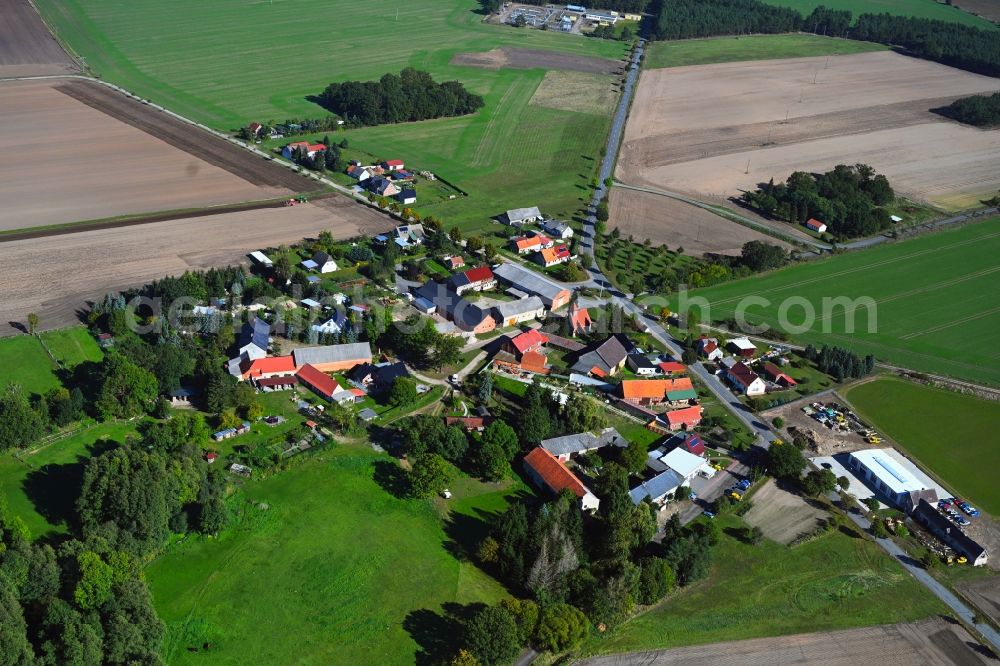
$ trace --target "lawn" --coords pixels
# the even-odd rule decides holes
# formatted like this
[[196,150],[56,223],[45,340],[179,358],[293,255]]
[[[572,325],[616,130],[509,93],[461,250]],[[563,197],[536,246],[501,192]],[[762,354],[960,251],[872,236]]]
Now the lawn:
[[[727,321],[743,305],[747,321],[784,329],[797,341],[805,343],[840,345],[862,355],[872,352],[878,360],[910,368],[992,384],[1000,384],[1000,312],[995,299],[996,272],[1000,270],[995,259],[1000,249],[1000,218],[995,218],[907,240],[791,266],[781,270],[688,293],[688,299],[705,298],[710,307],[703,309],[702,320]],[[844,307],[831,300],[844,297],[851,300],[870,297],[869,306]],[[778,314],[784,306],[788,321],[781,327]]]
[[[191,654],[185,647],[209,641],[213,644],[210,662],[221,664],[274,663],[355,663],[412,664],[421,647],[433,650],[433,644],[454,645],[440,608],[448,602],[493,602],[507,594],[501,586],[468,562],[458,561],[449,548],[450,530],[430,501],[397,499],[372,478],[384,470],[396,470],[395,462],[366,448],[342,446],[264,481],[247,483],[234,501],[247,509],[247,517],[217,539],[193,539],[174,547],[150,565],[146,572],[158,612],[168,626],[166,660],[173,664],[200,663],[207,655]],[[490,512],[504,509],[505,503],[495,487],[475,483],[454,498],[458,508],[455,514],[477,522],[479,510]],[[266,513],[256,507],[265,502]]]
[[960,9],[935,0],[768,0],[768,4],[794,8],[804,15],[808,15],[812,10],[821,5],[834,10],[850,10],[855,19],[860,15],[866,13],[887,13],[892,15],[907,16],[952,22],[985,29],[994,29],[993,24]]
[[[549,215],[570,216],[581,207],[610,124],[610,114],[567,111],[545,106],[547,94],[532,102],[546,70],[486,69],[449,64],[455,53],[487,51],[502,45],[621,59],[628,47],[621,42],[483,24],[475,0],[428,0],[417,5],[358,4],[342,0],[311,0],[247,3],[240,0],[176,4],[145,0],[123,4],[110,0],[42,0],[39,5],[44,17],[97,74],[170,109],[220,130],[233,130],[252,121],[321,116],[327,113],[309,99],[332,81],[375,79],[409,65],[430,71],[438,79],[457,79],[485,98],[486,106],[472,116],[354,130],[336,135],[368,153],[403,158],[411,168],[432,170],[470,195],[415,208],[471,229],[489,225],[489,217],[512,207],[539,205]],[[612,83],[609,76],[581,86],[576,96],[584,101],[600,97]]]
[[889,47],[873,43],[803,34],[785,34],[781,35],[762,35],[654,42],[650,44],[644,65],[649,69],[741,61],[849,54],[885,50]]
[[[0,375],[0,389],[11,383],[19,384],[26,392],[42,394],[61,385],[56,364],[34,336],[22,335],[0,339],[0,367],[3,371]],[[67,370],[85,361],[100,362],[103,354],[88,330],[82,326],[44,332],[40,336],[52,354]]]
[[112,422],[89,426],[68,437],[57,441],[19,459],[8,452],[0,456],[0,491],[12,514],[19,516],[24,520],[34,538],[53,533],[64,533],[68,530],[65,522],[68,516],[75,514],[74,507],[85,462],[95,452],[95,443],[104,439],[121,442],[138,427],[135,422]]
[[849,388],[844,395],[862,416],[878,430],[886,434],[943,481],[951,489],[995,515],[1000,515],[1000,491],[997,487],[995,470],[1000,466],[1000,446],[994,434],[1000,426],[1000,403],[905,381],[894,377],[884,377]]
[[833,532],[791,549],[766,540],[757,546],[747,545],[729,534],[742,528],[743,522],[731,515],[716,518],[724,534],[714,553],[711,577],[671,596],[660,605],[635,618],[604,640],[596,640],[585,646],[589,652],[610,653],[638,651],[753,638],[844,629],[920,619],[946,612],[946,608],[871,541]]

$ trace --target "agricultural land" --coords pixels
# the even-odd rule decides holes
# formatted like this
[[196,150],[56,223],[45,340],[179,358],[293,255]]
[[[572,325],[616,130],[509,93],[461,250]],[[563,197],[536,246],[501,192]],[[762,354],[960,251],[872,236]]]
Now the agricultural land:
[[1000,427],[1000,406],[997,402],[912,383],[896,378],[884,377],[850,387],[844,395],[862,416],[957,492],[971,501],[977,503],[994,515],[1000,515],[1000,491],[997,487],[995,471],[1000,463],[1000,448],[994,435]]
[[[777,326],[779,307],[788,296],[807,300],[816,315],[807,331],[791,336],[802,343],[841,345],[859,354],[873,353],[878,360],[928,372],[1000,385],[1000,365],[995,350],[1000,342],[1000,313],[993,295],[998,269],[995,258],[1000,248],[1000,217],[988,220],[897,243],[883,245],[858,253],[839,255],[790,267],[770,273],[693,292],[689,295],[705,298],[710,305],[702,320],[724,321],[733,317],[743,298],[751,296],[767,298],[768,305],[750,304],[745,311],[747,322]],[[828,307],[824,315],[823,298],[872,298],[877,308],[877,327],[869,333],[867,308]],[[791,324],[803,324],[803,306],[796,305],[787,312]],[[854,315],[854,333],[847,332],[848,314]],[[982,351],[971,357],[965,350],[969,346]]]
[[934,0],[769,0],[768,4],[790,7],[806,15],[820,5],[835,10],[847,10],[852,12],[854,18],[866,13],[887,13],[892,15],[922,18],[957,23],[983,29],[993,29],[995,25],[962,9],[975,9],[966,7],[966,3],[958,2],[953,6]]
[[[973,206],[1000,188],[1000,131],[984,131],[947,121],[929,111],[958,97],[1000,89],[998,80],[886,51],[811,58],[795,58],[656,69],[643,72],[626,131],[615,176],[624,183],[663,189],[721,202],[769,180],[782,181],[793,171],[825,172],[838,164],[866,163],[887,176],[900,196],[954,210]],[[698,89],[697,96],[681,92]]]
[[[562,97],[566,81],[546,79],[546,70],[578,69],[579,55],[600,63],[587,71],[614,71],[626,52],[624,43],[482,24],[474,2],[451,3],[440,0],[397,9],[378,5],[357,5],[342,0],[308,3],[308,21],[303,3],[261,3],[248,6],[236,0],[194,5],[181,12],[152,0],[142,0],[123,6],[110,0],[76,0],[56,3],[48,0],[39,5],[47,20],[97,74],[172,110],[223,131],[232,131],[252,121],[324,116],[326,112],[310,99],[333,81],[375,79],[409,65],[429,71],[437,80],[456,79],[486,100],[485,108],[470,116],[346,131],[350,144],[386,158],[400,157],[412,168],[431,171],[469,194],[419,209],[451,223],[478,229],[507,208],[540,205],[551,215],[569,217],[582,208],[610,123],[610,113],[556,109],[531,101],[539,89],[541,100]],[[485,53],[504,47],[504,58],[518,61],[518,49],[531,50],[522,58],[532,69],[454,64],[458,54]],[[603,97],[614,81],[610,76],[592,79],[577,91],[584,99]],[[255,43],[251,52],[242,48],[249,38]]]
[[57,75],[79,73],[76,65],[44,25],[33,5],[28,2],[4,2],[0,7],[0,78],[23,76]]
[[645,70],[654,69],[729,62],[839,55],[887,50],[886,46],[872,43],[807,34],[790,34],[761,35],[650,42],[644,63]]
[[[313,237],[328,229],[338,239],[381,233],[391,227],[390,218],[342,197],[335,197],[292,207],[276,207],[175,219],[4,242],[0,243],[0,261],[5,267],[4,299],[0,299],[0,322],[23,321],[29,312],[38,313],[44,329],[76,323],[87,302],[102,298],[106,293],[140,285],[166,275],[178,275],[187,270],[240,263],[250,249],[296,242],[307,236]],[[73,280],[51,280],[52,265],[59,265]],[[2,334],[15,333],[14,329],[4,324]]]

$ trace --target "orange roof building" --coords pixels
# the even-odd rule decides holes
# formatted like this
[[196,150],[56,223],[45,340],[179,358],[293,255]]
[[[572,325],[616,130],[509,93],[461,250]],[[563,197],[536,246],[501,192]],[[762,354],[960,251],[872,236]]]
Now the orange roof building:
[[582,508],[596,510],[599,505],[599,500],[567,467],[550,452],[541,447],[537,447],[524,458],[525,469],[529,477],[540,487],[556,495],[564,490],[568,490],[580,499]]
[[592,327],[592,319],[587,308],[583,308],[575,303],[571,308],[568,314],[570,331],[573,336],[582,333],[589,333]]
[[246,360],[241,364],[242,376],[243,380],[275,377],[294,374],[296,369],[293,357],[289,355],[284,356],[268,357],[251,360]]
[[531,329],[513,337],[504,345],[512,353],[516,355],[522,355],[527,352],[532,351],[538,351],[549,339],[547,336],[536,329]]
[[693,406],[668,412],[664,416],[670,430],[679,430],[683,427],[690,429],[695,427],[700,423],[702,416],[702,407],[698,405]]
[[639,404],[657,404],[663,401],[668,393],[693,390],[693,384],[689,378],[683,377],[674,379],[632,380],[623,380],[619,386],[621,397],[625,400]]

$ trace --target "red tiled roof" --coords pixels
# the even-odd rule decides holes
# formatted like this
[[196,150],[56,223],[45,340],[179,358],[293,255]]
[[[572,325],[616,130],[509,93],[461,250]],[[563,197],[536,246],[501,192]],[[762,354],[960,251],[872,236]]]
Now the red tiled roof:
[[263,374],[280,373],[284,372],[290,374],[295,373],[295,365],[293,357],[290,354],[285,356],[267,357],[253,360],[248,369],[244,371],[245,376],[252,378],[259,377]]
[[577,307],[570,312],[570,322],[572,330],[574,331],[585,329],[592,324],[592,320],[588,310],[584,308]]
[[532,329],[522,333],[511,339],[511,344],[516,348],[518,352],[522,354],[531,349],[539,346],[548,342],[548,337],[536,329]]
[[757,374],[748,366],[741,362],[742,363],[736,363],[733,367],[729,369],[728,373],[731,378],[745,387],[750,385],[755,380],[759,378]]
[[662,399],[668,392],[694,389],[690,379],[686,378],[676,379],[644,380],[623,380],[620,385],[623,399],[634,399],[651,398]]
[[355,397],[360,397],[362,398],[366,396],[366,394],[362,389],[358,388],[351,388],[350,391]]
[[815,230],[822,226],[827,226],[822,222],[814,218],[809,218],[806,223],[806,226]]
[[464,272],[465,277],[472,283],[486,282],[494,279],[494,275],[489,266],[482,266],[477,268],[471,269]]
[[703,346],[703,352],[708,354],[718,349],[718,344],[714,342],[708,340]]
[[339,385],[333,378],[309,364],[304,364],[295,375],[304,383],[326,397],[331,398],[336,391]]
[[546,366],[547,360],[546,356],[540,353],[533,351],[528,351],[523,354],[520,363],[521,368],[526,371],[542,374],[546,374],[550,371]]
[[456,425],[461,426],[467,429],[477,429],[485,427],[488,422],[486,417],[445,417],[445,424],[448,426]]
[[669,362],[662,362],[657,365],[663,373],[683,373],[687,370],[686,366],[682,363],[671,361]]
[[680,425],[685,424],[690,427],[695,425],[701,421],[702,407],[699,405],[689,407],[668,412],[664,415],[671,427],[679,427]]
[[537,447],[524,458],[524,464],[535,471],[552,492],[558,493],[567,488],[581,499],[587,492],[586,487],[564,464],[543,448]]
[[390,167],[399,166],[403,166],[404,164],[405,163],[401,160],[396,159],[392,160],[388,160],[384,163]]

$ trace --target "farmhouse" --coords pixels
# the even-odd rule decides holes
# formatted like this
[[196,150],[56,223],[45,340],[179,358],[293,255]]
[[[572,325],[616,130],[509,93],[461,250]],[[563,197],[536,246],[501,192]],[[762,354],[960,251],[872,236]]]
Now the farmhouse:
[[782,386],[789,388],[796,386],[797,382],[787,374],[781,371],[777,366],[770,362],[765,362],[762,366],[762,370],[765,377]]
[[531,207],[529,208],[522,208],[507,210],[502,217],[505,223],[511,226],[521,226],[538,221],[543,217],[537,207]]
[[569,320],[569,324],[571,335],[585,334],[591,331],[593,323],[589,311],[573,302],[567,315]]
[[487,266],[483,266],[454,274],[448,279],[447,284],[449,288],[459,295],[471,291],[482,291],[492,289],[497,286],[497,281],[491,269]]
[[892,448],[858,450],[847,455],[847,466],[878,494],[886,499],[897,508],[908,512],[918,505],[921,498],[936,502],[937,498],[937,486],[911,462]]
[[382,163],[382,167],[386,170],[391,171],[398,171],[403,169],[405,165],[403,161],[398,159],[394,159],[392,160],[388,160]]
[[536,351],[530,351],[517,355],[501,349],[493,358],[491,362],[494,367],[516,375],[529,374],[538,374],[542,375],[549,374],[550,370],[547,364],[547,359],[545,355]]
[[806,221],[804,226],[808,229],[815,232],[820,233],[825,233],[827,230],[827,225],[820,221],[814,218],[811,218]]
[[554,241],[544,235],[536,234],[512,238],[511,241],[511,247],[519,254],[526,254],[539,251],[554,246]]
[[271,326],[262,319],[254,317],[251,321],[245,323],[242,328],[239,343],[239,357],[229,361],[230,370],[232,374],[234,363],[237,368],[243,359],[252,360],[265,357],[269,346]]
[[732,386],[747,396],[751,396],[762,395],[766,393],[766,385],[760,377],[744,363],[738,362],[726,371],[726,377]]
[[297,369],[308,364],[323,372],[334,372],[342,370],[348,370],[359,364],[370,363],[372,356],[369,342],[359,342],[346,344],[296,348],[292,353]]
[[661,505],[683,484],[682,479],[672,469],[667,469],[628,492],[632,501],[636,505],[647,499],[654,504]]
[[571,366],[571,370],[585,375],[590,374],[603,378],[617,374],[624,366],[628,355],[627,350],[627,345],[623,343],[623,336],[616,334],[599,343],[593,344],[583,349],[579,354],[575,363]]
[[267,357],[251,360],[246,358],[241,365],[241,374],[240,379],[247,380],[294,375],[296,368],[293,357],[289,355],[283,356]]
[[546,268],[564,263],[571,259],[571,253],[566,245],[559,245],[539,251],[534,255],[534,259]]
[[620,397],[629,402],[641,405],[657,405],[665,399],[671,402],[679,402],[698,398],[691,381],[687,378],[679,378],[677,379],[639,380],[623,380],[619,385]]
[[556,310],[569,302],[571,295],[570,291],[553,281],[533,271],[509,262],[504,262],[494,269],[495,275],[505,283],[526,294],[538,296],[549,310]]
[[657,374],[659,370],[659,366],[646,356],[641,354],[630,354],[627,359],[627,364],[629,368],[639,376],[651,376]]
[[630,444],[615,428],[610,427],[602,430],[598,435],[588,432],[579,433],[542,440],[539,445],[559,460],[564,462],[569,460],[571,456],[589,452],[608,446],[624,448]]
[[563,222],[552,220],[544,220],[540,224],[541,229],[552,238],[558,238],[562,240],[566,240],[572,237],[574,233],[573,229],[567,224]]
[[756,346],[745,337],[731,339],[727,345],[728,349],[735,354],[743,358],[752,358],[757,352]]
[[542,447],[535,447],[524,459],[525,470],[528,475],[537,486],[553,494],[557,494],[564,490],[568,490],[578,497],[584,510],[596,510],[599,506],[599,500],[562,462]]
[[680,430],[684,428],[690,429],[695,427],[700,423],[702,416],[702,407],[698,405],[688,407],[666,412],[663,417],[669,430],[674,431]]
[[310,144],[304,141],[290,143],[283,148],[281,153],[283,158],[290,159],[295,159],[299,153],[305,152],[309,158],[313,158],[319,152],[325,151],[327,147],[322,144]]
[[299,382],[327,401],[346,402],[355,400],[353,393],[341,387],[337,381],[314,366],[309,364],[305,364],[299,368],[296,374]]
[[316,331],[321,334],[338,334],[348,327],[348,320],[346,314],[343,310],[337,309],[331,317],[321,323],[311,325],[311,329]]
[[912,515],[915,520],[957,553],[965,557],[974,566],[981,566],[987,563],[988,553],[986,548],[967,535],[943,515],[930,503],[925,499],[920,499],[918,504]]
[[500,326],[513,326],[530,320],[542,318],[545,312],[545,308],[540,298],[536,296],[529,297],[513,301],[499,303],[493,308],[496,320]]

